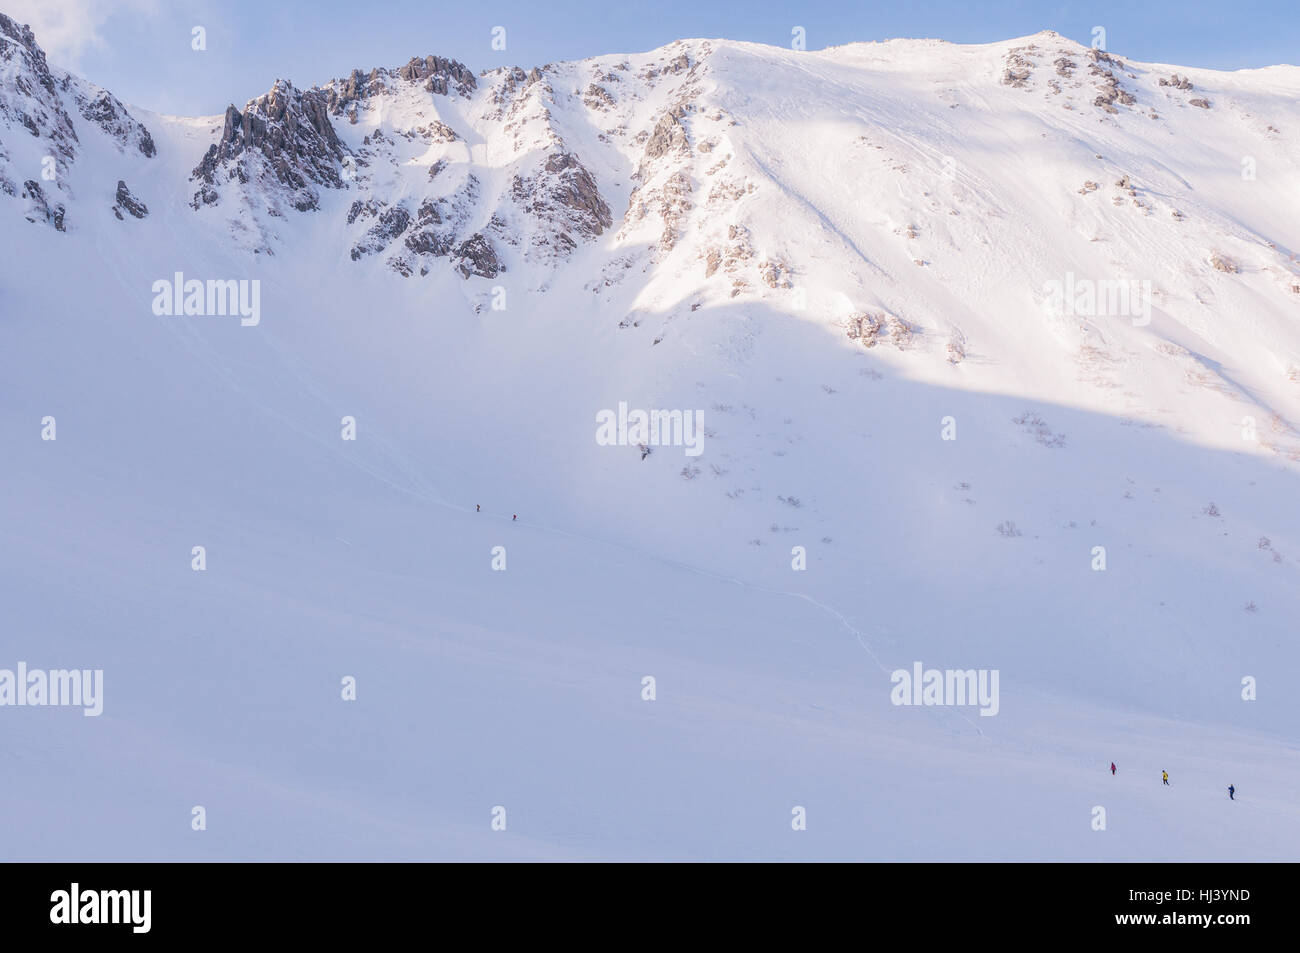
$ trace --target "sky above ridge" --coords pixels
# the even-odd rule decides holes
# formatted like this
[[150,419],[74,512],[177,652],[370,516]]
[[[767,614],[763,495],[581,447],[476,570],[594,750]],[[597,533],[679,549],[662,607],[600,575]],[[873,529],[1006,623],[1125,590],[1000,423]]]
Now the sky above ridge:
[[[277,77],[308,87],[358,68],[399,65],[414,55],[436,54],[461,60],[476,71],[503,65],[528,66],[605,54],[649,50],[683,37],[719,37],[788,46],[800,27],[808,50],[895,37],[933,37],[960,43],[994,42],[1052,29],[1087,46],[1096,27],[1106,29],[1106,49],[1136,60],[1223,69],[1239,69],[1300,62],[1300,13],[1294,1],[1252,0],[1234,3],[1158,0],[1151,2],[1036,3],[1019,0],[989,4],[936,0],[922,4],[808,0],[796,3],[761,0],[665,1],[636,4],[560,0],[544,3],[495,0],[473,4],[402,0],[360,4],[338,0],[251,2],[247,0],[0,0],[0,11],[32,25],[52,64],[70,69],[107,88],[128,103],[177,115],[209,115],[266,91]],[[194,28],[202,27],[205,49],[194,50]],[[504,49],[494,48],[493,39],[496,28],[504,28]]]

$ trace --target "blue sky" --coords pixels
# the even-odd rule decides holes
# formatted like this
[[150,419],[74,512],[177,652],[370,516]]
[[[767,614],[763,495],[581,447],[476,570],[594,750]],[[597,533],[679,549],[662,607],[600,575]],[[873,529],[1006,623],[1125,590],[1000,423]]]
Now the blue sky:
[[[608,53],[648,50],[682,37],[719,37],[788,45],[793,26],[805,27],[808,49],[894,37],[934,37],[965,43],[990,42],[1052,29],[1087,44],[1094,26],[1104,26],[1110,51],[1139,60],[1228,69],[1300,62],[1300,2],[1275,0],[1034,3],[1020,0],[988,4],[943,0],[922,3],[894,2],[731,0],[667,0],[632,2],[579,0],[446,2],[439,0],[320,0],[316,2],[227,0],[0,0],[0,11],[33,25],[51,60],[109,88],[125,101],[155,110],[190,115],[215,113],[265,91],[277,77],[308,87],[356,68],[399,65],[414,55],[436,54],[458,58],[476,71],[500,65],[531,65]],[[206,29],[206,51],[191,50],[191,30],[197,25]],[[506,51],[491,49],[492,27],[506,27]]]

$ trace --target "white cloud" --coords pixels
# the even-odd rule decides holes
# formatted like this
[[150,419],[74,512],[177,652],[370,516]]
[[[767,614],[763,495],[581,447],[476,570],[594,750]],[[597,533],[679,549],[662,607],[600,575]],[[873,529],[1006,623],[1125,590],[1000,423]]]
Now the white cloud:
[[154,0],[4,0],[4,10],[13,20],[30,25],[39,44],[46,53],[51,63],[64,67],[75,66],[83,53],[89,48],[106,45],[102,30],[106,23],[121,13],[142,13],[155,8]]

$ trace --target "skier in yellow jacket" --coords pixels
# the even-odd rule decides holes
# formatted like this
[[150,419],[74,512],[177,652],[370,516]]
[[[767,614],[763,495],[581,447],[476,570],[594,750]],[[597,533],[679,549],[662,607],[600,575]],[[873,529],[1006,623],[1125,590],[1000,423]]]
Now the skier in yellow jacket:
[[1168,786],[1169,784],[1169,777],[1167,771],[1162,771],[1162,777],[1163,785]]

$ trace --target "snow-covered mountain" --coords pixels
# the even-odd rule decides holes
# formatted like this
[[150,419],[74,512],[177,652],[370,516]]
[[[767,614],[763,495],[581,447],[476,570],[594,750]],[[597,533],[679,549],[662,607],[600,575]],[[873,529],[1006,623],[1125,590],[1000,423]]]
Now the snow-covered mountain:
[[[1228,73],[1138,62],[1048,33],[979,47],[906,39],[803,52],[721,40],[685,40],[649,53],[486,71],[431,54],[303,89],[288,80],[216,117],[157,116],[48,64],[32,31],[0,16],[0,420],[7,456],[0,556],[0,692],[6,667],[103,669],[104,714],[0,706],[8,769],[0,809],[17,827],[5,855],[19,858],[1292,859],[1300,845],[1296,616],[1300,605],[1300,67]],[[969,707],[898,705],[894,672],[925,668],[998,672],[996,716]],[[597,422],[621,408],[676,411],[700,427],[694,447],[635,433],[601,440]]]

